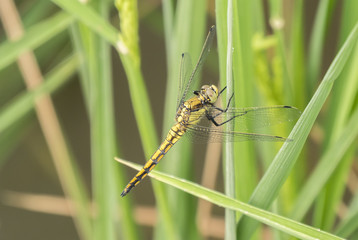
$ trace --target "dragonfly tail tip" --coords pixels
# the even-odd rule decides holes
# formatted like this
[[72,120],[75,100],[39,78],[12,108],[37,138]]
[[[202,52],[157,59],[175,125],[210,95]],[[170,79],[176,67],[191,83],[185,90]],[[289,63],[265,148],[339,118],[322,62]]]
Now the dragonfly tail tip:
[[129,191],[123,190],[121,194],[119,195],[122,197],[126,196],[128,192]]

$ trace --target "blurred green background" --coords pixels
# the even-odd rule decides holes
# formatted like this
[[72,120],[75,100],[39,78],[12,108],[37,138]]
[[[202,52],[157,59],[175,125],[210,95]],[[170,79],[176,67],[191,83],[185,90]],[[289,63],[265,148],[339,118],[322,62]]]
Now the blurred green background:
[[[265,225],[256,226],[237,214],[231,224],[225,216],[225,209],[153,180],[146,179],[125,198],[120,198],[119,194],[136,172],[114,160],[115,156],[140,164],[144,163],[156,149],[174,121],[181,52],[190,52],[194,64],[211,24],[217,25],[217,39],[203,69],[202,83],[226,85],[228,26],[233,32],[233,61],[231,66],[236,107],[291,105],[306,113],[300,123],[311,134],[307,137],[298,124],[293,146],[295,156],[281,157],[276,156],[282,144],[270,143],[237,143],[229,148],[234,157],[234,180],[230,182],[225,166],[230,160],[221,161],[221,145],[193,145],[187,141],[180,142],[167,154],[157,169],[222,192],[230,185],[234,190],[236,199],[331,233],[333,237],[358,239],[358,201],[357,128],[358,52],[355,45],[356,34],[348,38],[358,20],[358,2],[353,0],[289,1],[272,0],[234,1],[151,0],[147,1],[120,0],[116,1],[30,0],[25,1],[1,0],[0,53],[0,239],[225,239],[288,239],[294,237]],[[332,80],[323,97],[315,93],[323,80]],[[271,129],[279,135],[289,136],[291,127],[286,129],[278,128]],[[279,179],[281,185],[268,181],[258,184],[265,173],[268,179]],[[287,166],[272,163],[273,158],[289,162]],[[337,54],[345,42],[351,42],[341,55]],[[313,108],[319,115],[309,112],[308,103],[317,104]],[[261,191],[260,187],[274,194],[271,199]],[[228,4],[232,4],[232,18],[228,18]],[[229,153],[223,148],[224,160]],[[287,220],[282,223],[289,228]]]

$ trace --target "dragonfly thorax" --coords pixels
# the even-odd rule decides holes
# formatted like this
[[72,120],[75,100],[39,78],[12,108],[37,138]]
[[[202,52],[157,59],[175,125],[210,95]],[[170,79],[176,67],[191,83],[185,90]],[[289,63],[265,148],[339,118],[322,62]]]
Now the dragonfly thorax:
[[191,98],[184,102],[180,105],[176,115],[176,122],[183,126],[182,131],[186,131],[186,127],[190,125],[196,125],[199,121],[205,114],[209,105],[213,104],[217,101],[218,95],[218,88],[214,85],[203,85],[199,91],[194,91],[194,94],[197,95]]
[[215,103],[217,101],[218,95],[218,88],[214,85],[203,85],[201,88],[200,93],[197,94],[199,94],[204,98],[205,102],[211,103]]

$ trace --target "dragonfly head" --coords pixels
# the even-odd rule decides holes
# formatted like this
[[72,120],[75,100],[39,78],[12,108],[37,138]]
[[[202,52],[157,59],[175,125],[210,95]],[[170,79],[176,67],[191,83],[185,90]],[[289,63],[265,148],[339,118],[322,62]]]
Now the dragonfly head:
[[203,85],[201,88],[200,93],[207,99],[209,103],[215,103],[218,97],[218,92],[219,94],[218,88],[214,85]]

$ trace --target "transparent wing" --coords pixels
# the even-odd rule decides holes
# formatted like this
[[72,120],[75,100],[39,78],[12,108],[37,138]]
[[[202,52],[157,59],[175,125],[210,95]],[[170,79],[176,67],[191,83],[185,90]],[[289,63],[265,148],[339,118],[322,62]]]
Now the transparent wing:
[[[196,142],[242,141],[252,140],[267,141],[287,141],[287,139],[282,137],[257,133],[264,128],[280,124],[286,124],[297,120],[301,113],[297,108],[286,106],[255,107],[243,108],[230,108],[225,112],[221,109],[217,108],[214,106],[207,107],[207,113],[209,117],[213,118],[215,122],[222,126],[215,126],[212,121],[209,121],[207,117],[203,115],[200,122],[196,125],[191,125],[187,132],[187,135]],[[225,121],[234,121],[236,132],[229,132],[225,131]],[[195,113],[191,113],[191,115],[195,115]]]
[[[259,107],[237,108],[230,108],[225,112],[221,109],[214,106],[209,106],[207,110],[208,115],[214,119],[218,124],[222,123],[230,119],[234,120],[235,128],[239,131],[243,131],[256,132],[256,130],[275,125],[296,121],[299,117],[301,113],[298,109],[290,106],[281,106]],[[197,125],[209,126],[206,122],[211,122],[205,117],[203,117],[201,122]],[[195,113],[191,113],[191,115],[195,115]]]
[[206,39],[197,63],[195,67],[192,71],[191,74],[186,74],[187,70],[184,68],[189,68],[190,71],[191,69],[190,58],[189,54],[186,53],[182,55],[181,67],[180,68],[179,91],[178,100],[179,98],[177,109],[186,99],[186,95],[187,97],[188,92],[192,92],[193,88],[195,84],[192,84],[196,81],[198,74],[201,70],[203,64],[208,54],[215,35],[216,30],[214,25],[210,29]]
[[190,74],[193,70],[192,64],[191,57],[189,53],[183,53],[182,56],[180,64],[179,83],[179,89],[177,99],[177,108],[179,107],[182,102],[181,101],[184,97],[185,99],[186,92],[184,95],[184,92],[188,83],[189,78]]
[[211,127],[197,126],[193,126],[187,129],[186,136],[193,142],[197,143],[216,142],[227,142],[250,141],[265,141],[278,142],[293,141],[290,139],[284,138],[284,137],[269,135],[253,133],[237,132],[231,131],[233,132],[221,131],[222,127]]

